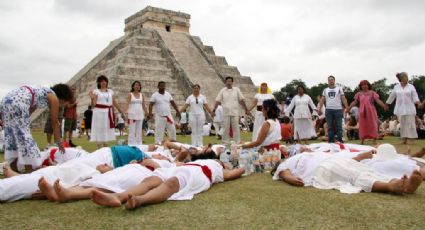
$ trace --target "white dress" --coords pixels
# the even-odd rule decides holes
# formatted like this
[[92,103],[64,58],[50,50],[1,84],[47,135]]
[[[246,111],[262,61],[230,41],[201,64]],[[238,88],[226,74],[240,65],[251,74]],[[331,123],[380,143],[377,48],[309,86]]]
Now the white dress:
[[192,145],[197,146],[203,146],[203,140],[202,136],[203,132],[203,128],[205,121],[206,117],[205,116],[204,105],[207,104],[207,100],[205,96],[201,94],[197,96],[197,97],[192,94],[187,98],[185,103],[189,106],[189,125],[190,123],[192,133],[191,134],[191,141]]
[[270,125],[270,127],[266,137],[260,146],[267,146],[276,143],[280,143],[281,138],[281,128],[280,123],[276,120],[269,119],[265,122],[268,122]]
[[[95,142],[105,142],[115,140],[115,127],[111,128],[110,125],[109,115],[110,111],[108,108],[96,108],[96,106],[93,110],[91,137],[90,141]],[[97,104],[108,106],[112,106],[113,104],[112,100],[113,96],[113,91],[109,89],[105,93],[97,89],[93,91],[97,98]]]
[[[257,138],[259,129],[260,129],[262,125],[265,120],[265,118],[263,115],[262,111],[258,111],[256,107],[253,129],[252,137],[252,141],[255,141]],[[265,100],[274,99],[275,99],[273,95],[274,94],[264,94],[258,93],[254,96],[257,101],[257,107],[262,105]]]
[[136,98],[133,94],[134,93],[130,93],[131,97],[131,98],[128,110],[128,122],[129,126],[128,143],[130,145],[138,145],[142,144],[143,121],[144,117],[143,104],[143,96],[140,92],[139,97],[140,98]]
[[211,175],[212,182],[203,172],[200,166],[181,166],[173,168],[160,168],[155,170],[154,175],[160,178],[164,181],[173,177],[176,177],[179,182],[179,191],[173,194],[168,200],[191,200],[195,194],[200,193],[209,189],[213,183],[219,183],[224,181],[223,168],[217,161],[213,160],[198,160],[190,163],[202,165],[207,166],[211,170],[212,176]]
[[310,111],[309,106],[315,111],[316,107],[313,102],[310,96],[305,94],[302,96],[296,95],[292,100],[289,106],[285,109],[285,114],[289,114],[295,106],[295,110],[293,115],[294,119],[294,139],[301,140],[305,139],[309,139],[316,136],[316,134],[313,123],[312,119],[312,115]]

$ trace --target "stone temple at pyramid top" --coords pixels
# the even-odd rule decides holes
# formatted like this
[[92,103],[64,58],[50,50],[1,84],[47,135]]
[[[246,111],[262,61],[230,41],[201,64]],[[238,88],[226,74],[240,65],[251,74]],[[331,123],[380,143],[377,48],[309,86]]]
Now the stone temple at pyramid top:
[[169,32],[174,32],[185,33],[189,34],[190,22],[190,15],[185,13],[179,12],[149,6],[144,9],[136,13],[129,17],[125,21],[125,27],[124,32],[130,32],[136,30],[140,28],[148,28],[157,30],[161,30]]

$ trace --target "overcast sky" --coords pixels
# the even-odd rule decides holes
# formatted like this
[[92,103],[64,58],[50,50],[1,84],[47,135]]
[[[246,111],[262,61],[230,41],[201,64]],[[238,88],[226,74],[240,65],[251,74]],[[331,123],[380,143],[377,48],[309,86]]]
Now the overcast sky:
[[217,55],[225,56],[229,64],[238,67],[242,75],[251,77],[256,85],[266,80],[275,91],[293,79],[301,78],[310,86],[326,81],[328,75],[333,74],[338,82],[354,87],[361,79],[377,80],[386,76],[392,84],[395,80],[394,73],[405,70],[411,75],[425,74],[425,1],[421,0],[398,1],[390,0],[333,0],[300,0],[296,1],[270,0],[219,0],[165,1],[111,0],[9,0],[1,0],[0,5],[0,99],[10,90],[24,84],[35,85],[49,85],[60,82],[66,82],[113,40],[123,35],[124,19],[149,5],[191,14],[191,34],[201,37],[204,44],[213,46]]

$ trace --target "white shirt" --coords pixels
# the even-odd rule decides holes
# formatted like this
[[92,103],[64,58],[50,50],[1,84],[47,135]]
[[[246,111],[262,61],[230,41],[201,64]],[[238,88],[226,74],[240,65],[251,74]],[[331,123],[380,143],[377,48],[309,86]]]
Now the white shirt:
[[196,97],[192,94],[186,100],[186,104],[190,106],[189,113],[198,115],[200,114],[204,114],[204,104],[207,104],[207,100],[205,96],[201,94]]
[[164,94],[160,94],[159,92],[156,92],[151,96],[150,101],[151,102],[155,103],[155,111],[156,115],[161,116],[167,116],[171,115],[170,102],[173,101],[171,94],[166,91],[165,90]]
[[188,123],[187,120],[187,113],[186,112],[182,112],[180,118],[180,122],[181,124],[185,124]]
[[317,152],[307,153],[298,154],[286,160],[279,165],[273,177],[273,180],[277,180],[281,179],[278,174],[283,171],[288,169],[291,173],[293,175],[302,179],[304,183],[304,186],[312,186],[314,176],[317,168],[321,162],[333,156],[334,154]]
[[287,114],[291,113],[292,109],[295,107],[294,115],[292,116],[296,119],[301,118],[306,118],[310,119],[312,116],[310,111],[309,106],[315,111],[316,107],[313,102],[310,96],[305,94],[301,96],[297,95],[293,98],[289,106],[285,109],[285,114]]
[[333,88],[329,88],[324,89],[323,94],[322,94],[325,98],[326,105],[326,109],[334,109],[334,110],[338,109],[342,109],[342,105],[341,96],[345,94],[344,93],[341,87],[336,86]]
[[257,101],[257,106],[262,106],[262,105],[265,100],[274,99],[275,99],[274,95],[272,94],[266,94],[256,93],[254,97]]
[[261,146],[267,146],[275,143],[279,143],[282,137],[281,136],[281,128],[280,123],[276,120],[269,119],[265,122],[268,122],[270,126],[266,137],[261,144]]
[[142,120],[144,119],[143,102],[143,96],[140,92],[139,97],[140,98],[136,98],[133,94],[134,93],[130,93],[130,96],[131,98],[128,110],[128,119],[138,120]]
[[218,105],[218,106],[215,111],[215,116],[213,120],[214,122],[219,123],[223,122],[223,109],[221,105]]
[[107,105],[112,105],[112,100],[114,92],[110,89],[106,89],[108,90],[105,92],[99,90],[101,89],[95,89],[93,92],[97,97],[96,103],[98,104]]
[[221,104],[223,108],[223,115],[226,116],[239,116],[239,112],[240,104],[239,106],[240,101],[241,101],[245,99],[241,92],[239,88],[233,86],[230,90],[226,87],[221,90],[216,98],[216,101],[221,102]]
[[202,135],[205,136],[209,136],[211,129],[210,124],[204,124],[203,126],[203,130]]
[[416,115],[416,111],[415,104],[413,103],[419,102],[418,94],[417,93],[415,88],[412,84],[408,84],[403,88],[400,84],[396,84],[393,89],[388,98],[386,103],[391,104],[396,98],[396,104],[394,110],[394,114],[399,116],[404,115]]

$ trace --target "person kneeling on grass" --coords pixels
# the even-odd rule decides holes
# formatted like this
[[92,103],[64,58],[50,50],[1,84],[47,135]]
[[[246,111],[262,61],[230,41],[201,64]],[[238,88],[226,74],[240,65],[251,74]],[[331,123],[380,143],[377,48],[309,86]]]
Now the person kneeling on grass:
[[[192,199],[194,195],[200,193],[209,189],[212,184],[235,179],[240,177],[244,173],[244,169],[238,169],[230,170],[224,169],[217,159],[193,160],[197,158],[192,155],[192,162],[173,168],[164,168],[156,169],[153,176],[147,178],[138,185],[122,193],[111,194],[98,191],[94,191],[91,198],[94,203],[103,206],[118,207],[125,202],[126,209],[134,209],[141,206],[149,204],[155,204],[163,202],[167,200],[188,200]],[[203,158],[202,154],[196,156]]]
[[302,153],[290,158],[279,164],[273,176],[274,181],[281,179],[287,183],[296,186],[311,186],[321,189],[338,189],[343,193],[374,192],[390,193],[399,195],[414,193],[421,183],[423,179],[419,171],[415,169],[409,177],[405,176],[398,178],[376,172],[373,168],[367,165],[360,163],[361,160],[372,158],[371,152],[362,153],[353,158],[344,158],[340,156],[336,156],[326,153],[313,152],[315,153]]

